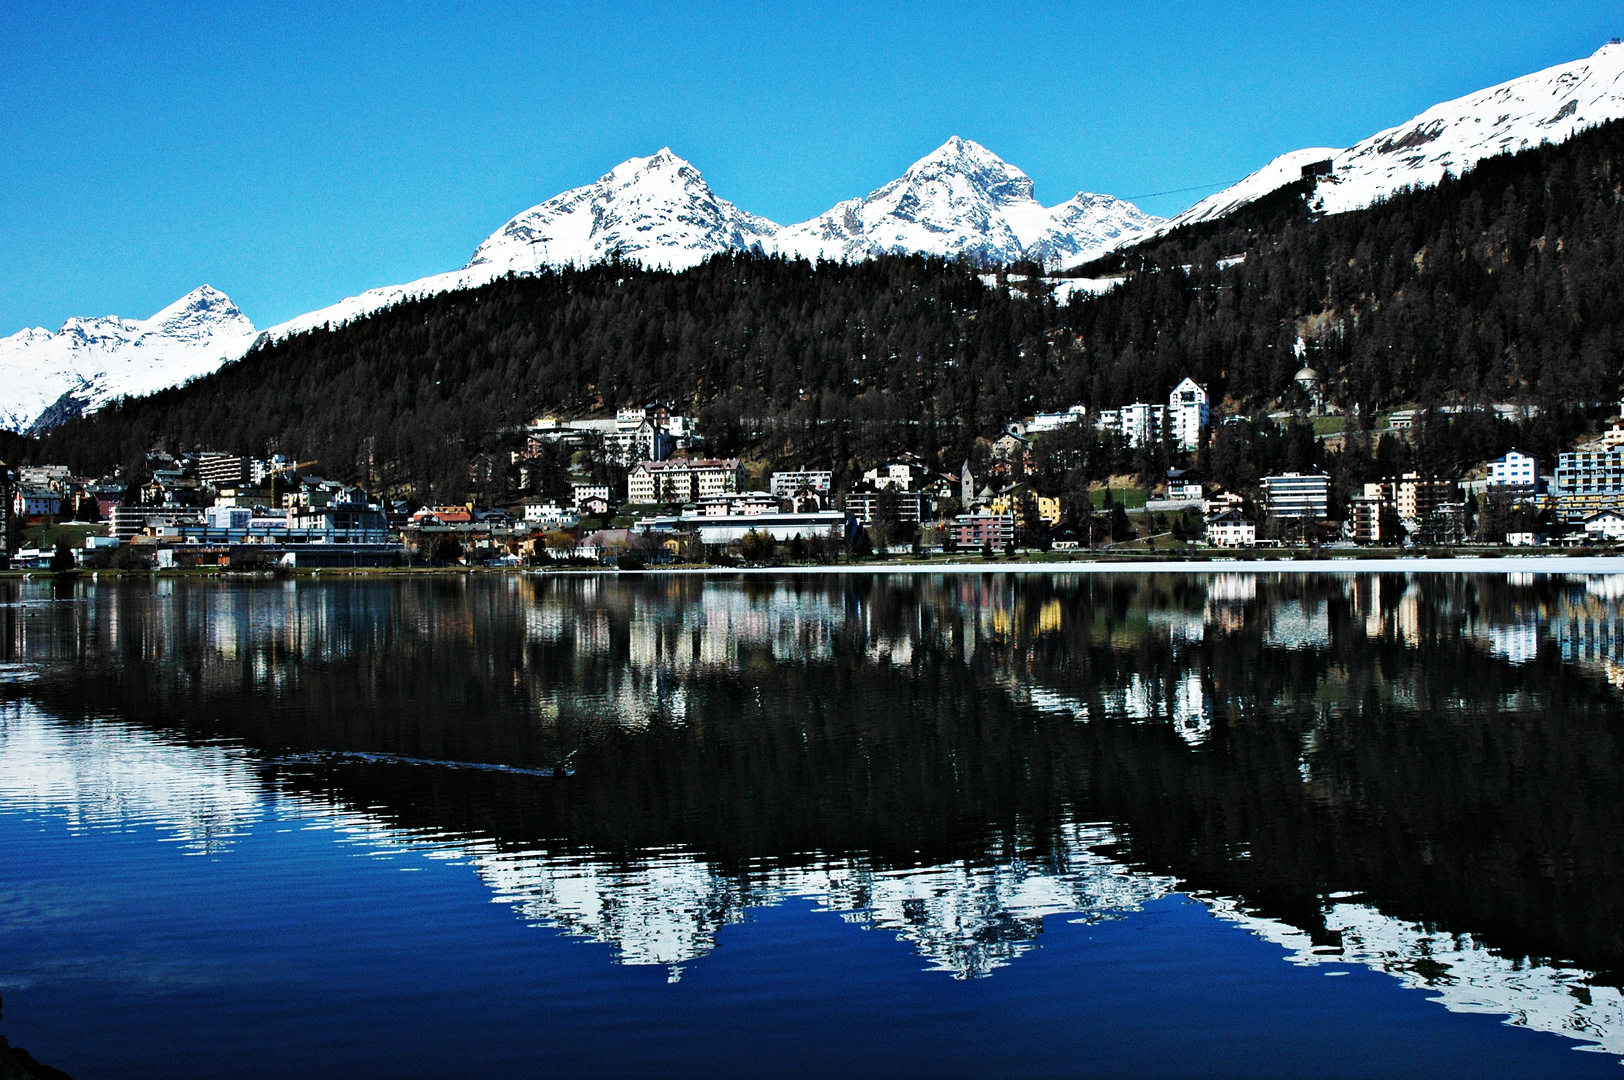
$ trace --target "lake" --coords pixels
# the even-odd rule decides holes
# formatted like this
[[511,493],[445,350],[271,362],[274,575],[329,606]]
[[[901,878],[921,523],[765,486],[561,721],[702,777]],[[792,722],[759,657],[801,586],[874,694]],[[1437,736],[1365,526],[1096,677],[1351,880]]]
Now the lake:
[[1624,1033],[1624,575],[1250,574],[455,575],[0,584],[0,1034],[74,1077],[1009,1076],[1619,1076]]

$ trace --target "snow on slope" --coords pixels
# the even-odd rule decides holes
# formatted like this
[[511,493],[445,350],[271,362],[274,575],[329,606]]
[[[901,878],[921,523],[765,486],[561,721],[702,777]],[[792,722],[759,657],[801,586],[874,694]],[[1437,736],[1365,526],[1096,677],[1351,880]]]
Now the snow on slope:
[[216,370],[221,364],[241,356],[256,337],[255,328],[225,294],[205,284],[148,319],[132,320],[116,317],[70,318],[56,334],[42,328],[27,329],[0,340],[0,427],[26,431],[50,413],[45,426],[122,397],[149,394]]
[[1215,218],[1301,177],[1301,165],[1331,157],[1335,176],[1318,182],[1315,207],[1331,214],[1361,209],[1404,188],[1436,185],[1447,172],[1458,175],[1488,157],[1504,152],[1515,152],[1546,142],[1561,143],[1586,127],[1624,116],[1624,44],[1609,43],[1587,58],[1556,66],[1437,105],[1406,122],[1369,137],[1344,150],[1317,148],[1284,154],[1233,187],[1201,201],[1163,224],[1160,231]]
[[676,269],[688,268],[721,251],[767,244],[779,228],[775,223],[743,211],[713,193],[695,167],[666,148],[651,156],[629,159],[592,184],[567,191],[517,215],[484,241],[463,268],[401,285],[374,289],[269,329],[265,335],[272,340],[328,324],[337,326],[405,300],[482,285],[510,273],[532,273],[544,266],[586,265],[604,260],[616,251],[645,265]]
[[1082,193],[1054,208],[1045,208],[1033,198],[1031,178],[974,142],[955,137],[910,168],[904,176],[867,197],[846,201],[820,217],[786,228],[717,197],[694,166],[665,148],[650,157],[629,159],[592,184],[562,193],[516,216],[485,240],[463,268],[401,285],[373,289],[266,330],[264,337],[273,340],[328,324],[338,326],[405,300],[484,284],[508,273],[532,273],[544,266],[589,265],[616,252],[649,266],[683,270],[723,251],[757,248],[816,259],[853,260],[895,250],[945,255],[964,254],[1002,260],[1037,256],[1058,267],[1079,264],[1161,221],[1112,196]]
[[648,265],[676,269],[688,268],[723,250],[749,248],[767,241],[780,229],[774,222],[745,212],[715,195],[694,166],[665,148],[649,158],[630,158],[594,184],[561,194],[517,216],[479,246],[468,267],[492,264],[514,269],[535,269],[538,265],[589,264],[606,259],[617,250]]
[[853,261],[896,250],[948,256],[961,254],[1007,262],[1019,258],[1038,258],[1055,267],[1082,263],[1157,224],[1160,220],[1115,197],[1082,193],[1054,208],[1044,208],[1032,195],[1032,179],[979,144],[953,136],[944,145],[912,165],[903,176],[864,197],[843,201],[822,215],[779,231],[774,250],[808,258]]

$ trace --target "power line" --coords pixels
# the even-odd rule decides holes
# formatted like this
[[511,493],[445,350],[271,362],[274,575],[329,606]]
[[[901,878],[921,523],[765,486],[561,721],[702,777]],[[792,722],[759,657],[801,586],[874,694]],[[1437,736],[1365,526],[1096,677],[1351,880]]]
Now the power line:
[[1128,200],[1143,199],[1167,195],[1229,187],[1238,182],[1238,180],[1197,186],[1145,194],[1121,197]]

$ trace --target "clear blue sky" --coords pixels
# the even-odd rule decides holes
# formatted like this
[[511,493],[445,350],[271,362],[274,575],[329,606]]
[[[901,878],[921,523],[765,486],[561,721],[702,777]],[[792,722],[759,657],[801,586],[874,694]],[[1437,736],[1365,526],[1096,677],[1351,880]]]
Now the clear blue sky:
[[461,266],[481,239],[518,211],[666,144],[696,164],[720,196],[780,222],[798,221],[883,184],[954,133],[980,141],[1033,176],[1039,199],[1051,205],[1082,189],[1135,197],[1148,210],[1170,214],[1203,194],[1142,195],[1236,179],[1280,152],[1308,145],[1346,145],[1450,97],[1587,54],[1624,30],[1624,6],[1610,2],[1185,3],[684,5],[635,3],[506,6],[450,0],[432,4],[7,4],[0,31],[0,335],[82,314],[145,317],[204,281],[224,290],[262,327],[361,290]]

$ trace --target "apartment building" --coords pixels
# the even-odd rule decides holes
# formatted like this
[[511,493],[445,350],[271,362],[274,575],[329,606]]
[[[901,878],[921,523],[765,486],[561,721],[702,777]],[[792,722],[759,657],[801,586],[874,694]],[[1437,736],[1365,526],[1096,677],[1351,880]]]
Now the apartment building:
[[1569,523],[1583,522],[1602,510],[1624,508],[1624,451],[1583,451],[1560,454],[1554,478],[1558,514]]
[[645,461],[634,465],[628,475],[628,503],[644,505],[691,502],[706,496],[737,492],[742,487],[743,473],[741,463],[736,459],[670,459],[661,462]]
[[1290,472],[1278,475],[1263,477],[1261,481],[1265,504],[1270,515],[1280,520],[1291,520],[1326,517],[1329,503],[1329,477],[1322,474],[1305,474]]
[[769,482],[769,490],[772,494],[786,498],[791,497],[803,488],[822,493],[828,493],[832,485],[832,470],[787,470],[772,473]]
[[1491,489],[1514,490],[1532,494],[1538,489],[1538,459],[1515,450],[1490,463],[1486,486]]
[[975,513],[956,516],[948,530],[955,547],[961,550],[971,550],[989,547],[995,550],[1002,550],[1015,543],[1015,522],[1012,514]]
[[1170,394],[1166,415],[1169,433],[1172,439],[1182,450],[1191,451],[1198,449],[1202,431],[1209,422],[1209,398],[1206,388],[1185,377]]

